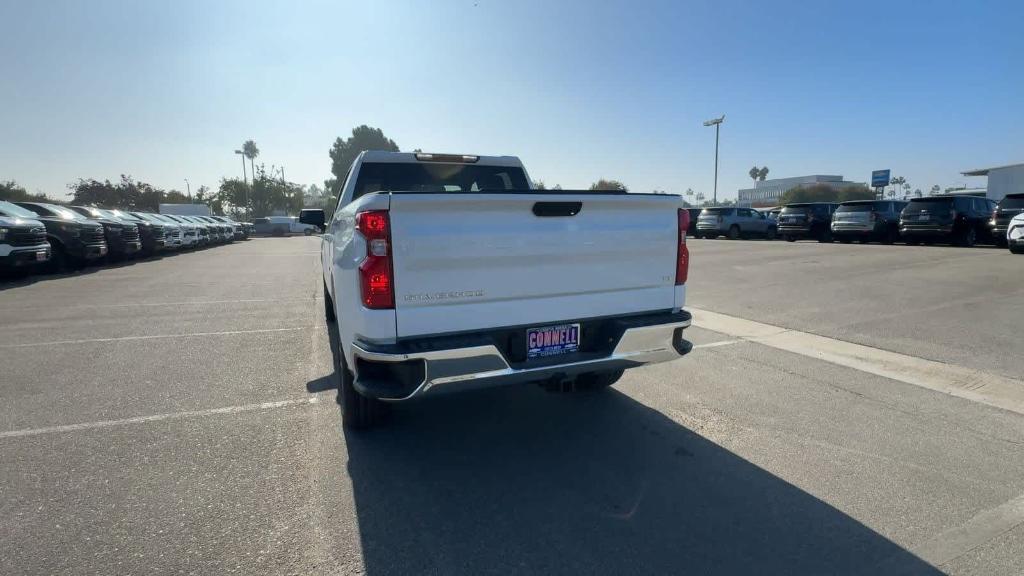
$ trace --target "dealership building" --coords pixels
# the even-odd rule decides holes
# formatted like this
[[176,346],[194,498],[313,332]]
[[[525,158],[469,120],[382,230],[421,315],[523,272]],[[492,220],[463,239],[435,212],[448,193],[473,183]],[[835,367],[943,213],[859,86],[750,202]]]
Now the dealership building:
[[840,189],[852,186],[864,186],[864,183],[845,181],[842,176],[832,175],[811,175],[797,177],[770,179],[756,182],[754,188],[738,190],[738,205],[745,207],[769,207],[779,205],[782,195],[787,191],[793,188],[817,185],[825,185],[836,189]]
[[999,202],[1009,193],[1024,193],[1024,163],[972,170],[961,172],[965,176],[980,176],[987,177],[987,184],[984,190],[986,197]]

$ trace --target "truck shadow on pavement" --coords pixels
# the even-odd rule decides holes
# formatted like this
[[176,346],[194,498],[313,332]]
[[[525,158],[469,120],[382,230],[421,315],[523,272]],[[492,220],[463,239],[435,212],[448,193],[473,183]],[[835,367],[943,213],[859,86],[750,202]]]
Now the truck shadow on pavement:
[[815,574],[942,573],[889,540],[830,505],[614,389],[589,394],[557,395],[526,386],[439,397],[396,408],[382,428],[345,434],[366,574],[479,574],[486,573],[593,574]]

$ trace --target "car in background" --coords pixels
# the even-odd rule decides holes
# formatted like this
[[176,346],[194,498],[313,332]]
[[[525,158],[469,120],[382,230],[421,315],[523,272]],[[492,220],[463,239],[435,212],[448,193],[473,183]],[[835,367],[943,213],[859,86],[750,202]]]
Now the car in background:
[[689,215],[689,225],[687,231],[687,236],[695,238],[697,237],[697,224],[702,208],[686,208]]
[[818,202],[810,203],[795,203],[784,206],[780,211],[778,223],[778,233],[787,241],[791,242],[801,239],[815,239],[823,243],[832,242],[831,222],[834,213],[838,205],[834,203]]
[[[33,218],[41,222],[46,230],[47,240],[51,246],[51,267],[58,269],[68,266],[78,267],[105,256],[108,251],[103,225],[62,206],[45,203],[12,203],[3,202],[0,208],[4,215]],[[21,212],[15,211],[21,207]]]
[[696,237],[713,238],[724,235],[731,239],[755,237],[763,237],[767,239],[774,239],[777,231],[776,226],[767,219],[765,215],[755,210],[747,208],[725,207],[712,207],[702,209],[698,218]]
[[900,233],[907,245],[915,245],[920,243],[947,242],[959,246],[970,247],[979,242],[996,242],[991,236],[991,216],[994,211],[995,202],[981,196],[955,196],[951,195],[911,199],[901,212],[900,221]]
[[187,217],[192,221],[206,226],[210,236],[210,241],[213,243],[222,243],[225,241],[226,231],[224,226],[220,223],[208,217],[195,215]]
[[179,215],[161,214],[162,218],[172,220],[180,225],[182,230],[182,248],[193,248],[198,247],[200,243],[199,236],[199,226]]
[[110,213],[98,208],[88,206],[75,205],[66,207],[81,215],[99,222],[104,226],[108,248],[108,258],[124,258],[133,256],[142,249],[139,230],[137,224],[119,218]]
[[233,227],[226,223],[220,221],[211,216],[196,216],[195,218],[200,219],[213,225],[217,232],[218,236],[220,242],[232,242],[234,239]]
[[182,247],[184,235],[184,226],[178,221],[163,214],[151,213],[147,214],[157,221],[162,222],[165,226],[166,248],[174,250]]
[[248,233],[244,225],[229,218],[224,216],[218,216],[214,215],[209,217],[211,218],[230,226],[234,240],[248,239]]
[[165,248],[165,229],[163,223],[154,222],[136,215],[132,213],[118,209],[108,211],[120,219],[135,223],[139,230],[142,247],[141,254],[148,255],[152,255],[159,252]]
[[992,218],[990,224],[990,234],[998,245],[1005,246],[1008,236],[1009,225],[1012,219],[1018,215],[1024,213],[1024,193],[1012,193],[1006,195],[997,205],[992,214]]
[[1012,254],[1024,254],[1024,212],[1021,212],[1012,218],[1008,224],[1006,239],[1007,246]]
[[25,271],[49,261],[51,257],[51,247],[48,241],[45,226],[29,211],[0,200],[0,272]]
[[831,221],[831,231],[833,237],[843,243],[849,243],[855,240],[865,243],[871,241],[893,244],[899,237],[899,216],[906,203],[894,200],[858,200],[843,202],[836,208]]

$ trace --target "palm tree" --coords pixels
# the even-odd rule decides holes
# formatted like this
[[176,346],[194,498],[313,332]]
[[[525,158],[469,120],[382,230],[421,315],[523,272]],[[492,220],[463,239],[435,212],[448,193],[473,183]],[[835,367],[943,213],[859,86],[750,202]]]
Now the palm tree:
[[244,142],[242,149],[243,155],[250,160],[250,165],[252,169],[252,173],[255,179],[254,160],[260,152],[254,140],[251,139]]
[[764,181],[769,173],[769,168],[766,166],[761,168],[758,172],[758,176],[757,176],[759,180]]
[[900,176],[891,178],[890,183],[893,187],[893,190],[889,197],[894,197],[896,190],[907,181],[904,177]]
[[760,173],[760,169],[755,165],[748,172],[748,174],[752,179],[755,183],[755,186]]

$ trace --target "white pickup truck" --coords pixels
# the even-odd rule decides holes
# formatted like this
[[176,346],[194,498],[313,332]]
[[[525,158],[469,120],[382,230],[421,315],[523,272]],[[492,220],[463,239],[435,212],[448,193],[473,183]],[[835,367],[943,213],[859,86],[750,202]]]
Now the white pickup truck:
[[300,220],[324,229],[321,250],[326,320],[337,321],[341,355],[339,400],[345,426],[365,427],[377,420],[382,402],[406,401],[431,393],[532,381],[554,390],[599,389],[618,381],[624,369],[678,358],[692,349],[682,335],[692,316],[683,309],[689,256],[685,236],[690,217],[679,196],[596,191],[533,190],[519,158],[366,151],[353,162],[333,217],[326,223],[323,210],[303,210]]

